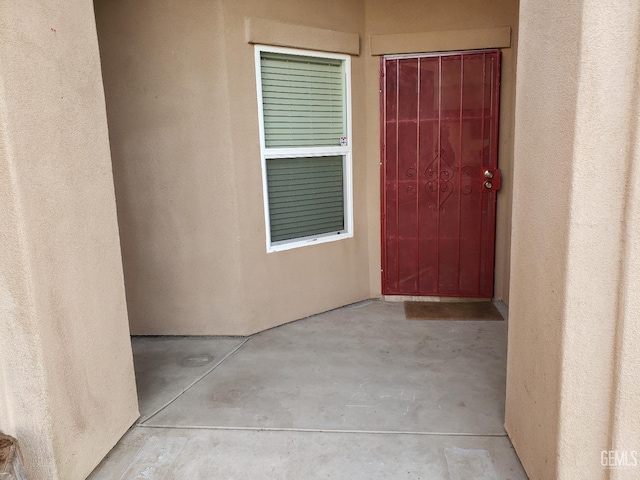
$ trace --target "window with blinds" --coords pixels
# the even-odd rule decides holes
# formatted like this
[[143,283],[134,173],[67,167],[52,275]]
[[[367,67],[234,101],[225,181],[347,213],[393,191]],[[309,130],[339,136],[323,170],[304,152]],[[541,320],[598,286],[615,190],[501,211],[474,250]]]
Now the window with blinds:
[[269,205],[271,229],[271,241],[275,242],[331,232],[344,231],[343,164],[343,158],[339,156],[331,157],[283,158],[272,159],[267,162],[267,177],[269,196]]
[[261,148],[263,163],[263,184],[265,195],[265,213],[268,251],[275,251],[352,236],[351,201],[351,151],[349,135],[349,56],[335,55],[256,46],[256,63],[260,117]]
[[346,125],[344,107],[344,83],[343,61],[333,59],[276,54],[262,51],[261,60],[263,114],[265,141],[266,148],[316,146],[339,146],[341,137],[346,136]]

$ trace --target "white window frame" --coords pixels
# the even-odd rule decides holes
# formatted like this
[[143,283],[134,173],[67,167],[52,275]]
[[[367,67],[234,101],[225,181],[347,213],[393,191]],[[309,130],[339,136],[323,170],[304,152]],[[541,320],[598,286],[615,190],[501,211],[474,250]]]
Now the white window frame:
[[[266,247],[268,253],[282,251],[311,245],[337,241],[353,237],[353,196],[352,163],[351,86],[351,59],[349,55],[338,54],[261,45],[255,45],[255,61],[259,124],[260,143],[266,235]],[[347,146],[325,147],[267,148],[265,142],[261,69],[261,52],[278,53],[321,58],[336,59],[343,61],[345,76],[345,105]],[[343,156],[344,227],[343,231],[275,242],[271,242],[269,203],[266,162],[270,159],[312,157],[318,156]]]

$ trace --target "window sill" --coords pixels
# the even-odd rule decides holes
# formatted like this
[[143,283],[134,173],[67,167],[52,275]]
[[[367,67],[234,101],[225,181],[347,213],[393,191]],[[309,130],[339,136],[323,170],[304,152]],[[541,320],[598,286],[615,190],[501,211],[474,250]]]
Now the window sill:
[[267,247],[267,253],[278,252],[308,246],[332,242],[350,238],[353,238],[353,233],[343,232],[339,233],[326,234],[289,241],[283,243],[269,244]]

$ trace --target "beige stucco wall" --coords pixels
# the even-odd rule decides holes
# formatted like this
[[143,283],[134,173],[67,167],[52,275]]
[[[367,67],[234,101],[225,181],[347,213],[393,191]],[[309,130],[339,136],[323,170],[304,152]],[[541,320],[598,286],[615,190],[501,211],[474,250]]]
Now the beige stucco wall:
[[29,479],[84,479],[133,422],[138,414],[126,309],[97,39],[91,3],[80,1],[29,1],[0,3],[0,217],[0,430],[19,438]]
[[[502,0],[491,2],[480,0],[453,0],[444,2],[440,0],[403,0],[391,2],[384,0],[366,0],[366,35],[363,53],[366,59],[367,119],[367,183],[369,231],[370,287],[373,296],[381,292],[380,190],[380,132],[379,81],[380,57],[371,55],[370,35],[424,34],[392,39],[389,44],[398,45],[398,53],[424,53],[432,51],[468,48],[499,47],[490,42],[501,43],[502,37],[496,34],[496,27],[511,27],[511,48],[502,48],[501,97],[498,165],[502,172],[502,187],[497,200],[495,285],[494,299],[509,301],[509,273],[513,160],[513,122],[515,95],[515,78],[518,23],[518,0]],[[455,40],[450,31],[470,31],[471,42]],[[419,46],[420,38],[424,40],[424,46]]]
[[[246,321],[253,331],[303,317],[360,300],[369,298],[367,237],[368,233],[365,164],[365,129],[364,64],[361,56],[352,56],[351,66],[352,100],[353,197],[354,238],[270,254],[265,253],[265,232],[258,135],[258,121],[253,47],[247,43],[243,29],[246,15],[297,25],[362,35],[364,31],[363,5],[361,1],[344,2],[336,0],[322,2],[293,0],[266,2],[259,0],[226,0],[224,4],[227,67],[229,74],[229,97],[234,99],[231,117],[231,131],[234,147],[233,156],[241,172],[237,177],[239,222],[242,246],[241,254],[242,288],[239,292],[247,305]],[[312,33],[301,38],[307,48],[322,50],[322,35],[315,39]]]
[[[302,2],[293,0],[277,2],[191,0],[179,3],[159,0],[132,2],[124,1],[95,1],[108,112],[131,329],[134,334],[197,334],[243,335],[369,297],[368,272],[364,122],[363,61],[355,56],[352,62],[354,143],[353,154],[355,237],[351,239],[275,253],[266,253],[257,103],[253,45],[247,42],[245,26],[248,17],[355,34],[365,31],[362,2]],[[302,36],[282,30],[289,46],[322,47],[322,36]]]
[[[139,333],[246,333],[376,294],[379,255],[378,168],[377,60],[366,53],[367,34],[491,28],[515,23],[511,3],[489,13],[473,2],[391,4],[375,1],[331,5],[285,1],[275,6],[256,1],[191,2],[172,10],[172,2],[110,2],[98,6],[105,61],[120,217],[133,327]],[[521,0],[514,181],[514,209],[506,428],[531,479],[637,479],[637,469],[604,470],[600,463],[602,450],[640,450],[640,341],[640,239],[640,121],[640,8],[634,0],[561,4],[552,0]],[[0,4],[0,234],[0,430],[19,437],[31,478],[84,479],[133,421],[137,413],[105,114],[93,12],[87,2],[30,1]],[[356,233],[355,239],[269,255],[265,253],[252,48],[246,41],[244,26],[247,10],[254,17],[357,34],[364,40],[362,56],[353,60]],[[503,84],[503,137],[510,138],[507,100],[514,89]],[[508,242],[499,231],[500,252],[508,252]],[[509,208],[509,191],[505,189],[501,209]],[[509,262],[502,258],[503,289]],[[513,56],[502,72],[514,72]]]
[[[498,205],[496,297],[507,300],[511,187],[512,115],[517,19],[517,1],[505,0],[488,10],[481,2],[459,1],[435,8],[428,2],[405,2],[390,9],[386,2],[242,1],[189,0],[181,3],[148,0],[138,2],[95,0],[106,93],[130,321],[133,334],[246,334],[380,294],[380,231],[378,58],[369,54],[369,34],[500,27],[512,27],[512,47],[504,50],[503,67],[501,147],[500,163],[505,178]],[[353,50],[352,42],[341,42],[350,35],[359,35],[363,53],[352,56],[354,239],[266,254],[255,76],[251,31],[247,32],[247,19],[256,19],[253,33],[273,44],[321,50]],[[274,28],[271,22],[280,22],[283,28]]]
[[571,479],[638,478],[640,467],[616,470],[605,470],[600,463],[602,450],[640,451],[640,384],[636,378],[640,359],[638,285],[640,274],[638,259],[638,166],[640,159],[638,128],[640,8],[636,1],[559,3],[554,1],[521,0],[516,122],[512,268],[506,418],[506,428],[531,479]]
[[242,333],[234,326],[247,315],[240,295],[242,291],[237,196],[237,167],[232,151],[226,60],[224,56],[223,14],[220,1],[190,0],[182,2],[156,1],[95,1],[104,78],[130,323],[132,334],[171,334]]

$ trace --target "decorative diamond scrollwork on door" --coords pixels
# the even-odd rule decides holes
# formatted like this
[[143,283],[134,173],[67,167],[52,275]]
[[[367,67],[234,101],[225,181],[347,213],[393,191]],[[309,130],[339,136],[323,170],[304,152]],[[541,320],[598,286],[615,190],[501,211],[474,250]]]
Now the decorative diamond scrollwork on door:
[[435,151],[436,155],[430,165],[425,169],[424,174],[428,180],[424,184],[425,188],[431,197],[432,203],[429,207],[432,210],[436,210],[443,211],[443,205],[454,191],[454,186],[452,182],[455,172],[453,168],[447,161],[445,157],[445,149]]

